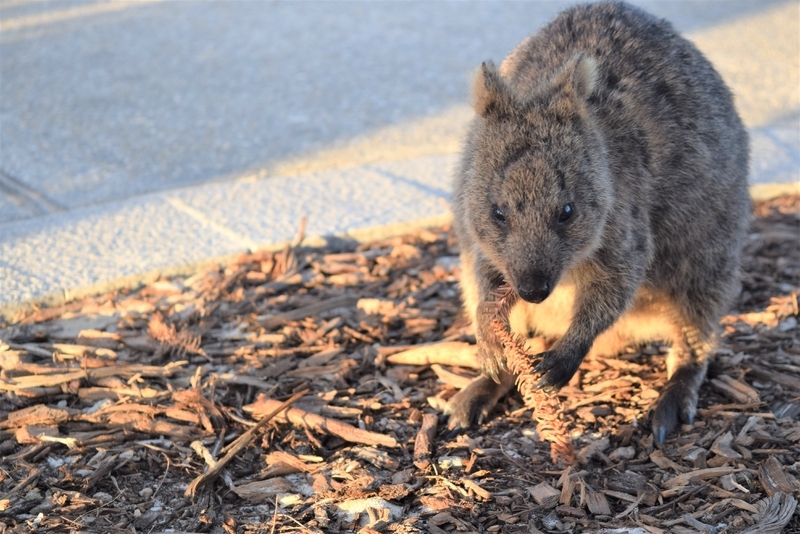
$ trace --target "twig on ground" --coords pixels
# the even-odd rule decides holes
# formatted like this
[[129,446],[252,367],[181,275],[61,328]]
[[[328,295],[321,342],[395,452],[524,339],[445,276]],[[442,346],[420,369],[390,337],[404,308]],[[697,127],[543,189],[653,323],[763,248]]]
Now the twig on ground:
[[[298,408],[292,408],[275,418],[280,421],[287,421],[300,428],[306,428],[316,432],[333,435],[350,442],[371,445],[380,445],[392,448],[399,446],[396,439],[391,436],[363,430],[340,421],[304,411]],[[267,399],[260,399],[255,403],[245,408],[246,411],[259,412],[271,410],[278,405],[278,401]]]
[[287,400],[279,404],[259,421],[258,424],[251,428],[236,440],[228,447],[227,452],[223,458],[218,461],[212,468],[194,479],[184,493],[187,498],[193,498],[195,495],[199,486],[216,478],[221,474],[225,466],[243,449],[252,441],[258,431],[278,414],[305,395],[310,390],[306,389],[297,393]]

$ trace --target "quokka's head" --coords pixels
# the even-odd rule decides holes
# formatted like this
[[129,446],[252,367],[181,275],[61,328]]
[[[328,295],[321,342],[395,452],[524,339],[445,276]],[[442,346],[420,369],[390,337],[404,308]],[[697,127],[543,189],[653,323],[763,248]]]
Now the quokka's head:
[[579,52],[556,72],[545,74],[534,90],[518,95],[491,62],[484,63],[477,73],[474,84],[474,108],[477,114],[463,158],[462,182],[457,190],[462,211],[461,219],[483,254],[512,285],[523,299],[537,303],[548,297],[566,270],[588,256],[599,246],[611,201],[611,187],[604,142],[593,118],[588,100],[594,89],[597,67],[595,61]]

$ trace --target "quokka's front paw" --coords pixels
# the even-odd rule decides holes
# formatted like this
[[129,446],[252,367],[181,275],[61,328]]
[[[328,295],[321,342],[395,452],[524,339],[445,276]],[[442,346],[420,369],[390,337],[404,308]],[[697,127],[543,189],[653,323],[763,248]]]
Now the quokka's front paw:
[[557,344],[552,350],[542,353],[543,359],[536,367],[533,371],[543,374],[536,387],[549,392],[555,391],[568,384],[578,369],[582,360],[585,355],[585,352],[574,350],[569,350],[559,349]]

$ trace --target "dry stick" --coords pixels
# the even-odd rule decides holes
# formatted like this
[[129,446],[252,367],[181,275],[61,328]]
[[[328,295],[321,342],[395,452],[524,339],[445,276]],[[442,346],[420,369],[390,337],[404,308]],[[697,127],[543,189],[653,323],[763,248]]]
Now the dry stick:
[[710,478],[714,478],[742,471],[742,468],[736,468],[724,466],[696,470],[678,475],[662,482],[661,486],[666,489],[674,488],[688,485],[690,483]]
[[642,492],[635,501],[630,504],[625,510],[614,516],[614,519],[618,520],[623,518],[629,515],[634,509],[638,507],[644,497],[646,493]]
[[21,492],[30,485],[35,484],[38,480],[41,470],[39,469],[33,469],[29,475],[24,479],[18,483],[15,487],[6,493],[2,495],[0,495],[0,499],[4,500],[9,498],[14,495]]
[[403,365],[424,365],[439,364],[471,368],[480,368],[475,345],[463,342],[441,342],[432,344],[417,346],[388,356],[387,361],[394,364]]
[[310,305],[286,312],[269,316],[260,321],[261,326],[268,330],[274,329],[288,321],[300,320],[313,315],[336,308],[352,307],[357,304],[359,297],[354,295],[341,295],[324,300]]
[[438,419],[436,415],[432,414],[423,414],[422,424],[415,440],[413,458],[414,463],[417,468],[424,470],[430,465],[430,461],[433,451],[433,444],[436,432]]
[[[287,410],[280,416],[279,420],[287,420],[294,425],[303,428],[307,428],[316,432],[334,435],[348,442],[359,443],[370,445],[380,445],[393,448],[398,446],[396,439],[391,436],[363,430],[340,421],[304,411],[298,408],[292,408]],[[259,402],[259,409],[269,409],[278,402],[270,399]]]
[[36,388],[43,388],[55,386],[77,380],[86,379],[93,381],[112,376],[133,376],[139,374],[145,377],[168,377],[180,370],[188,362],[184,361],[172,362],[164,366],[153,366],[136,364],[118,365],[112,365],[90,369],[70,370],[57,374],[43,375],[30,375],[13,377],[0,383],[0,391],[18,391]]
[[511,334],[508,319],[509,312],[518,297],[508,283],[504,283],[499,287],[492,300],[487,303],[486,313],[492,314],[490,332],[498,338],[502,345],[505,358],[510,371],[517,376],[517,388],[522,395],[526,406],[533,409],[538,431],[542,438],[551,442],[551,462],[573,465],[576,458],[573,444],[569,435],[561,404],[556,395],[551,395],[535,387],[540,377],[533,369],[541,360],[527,353],[523,336]]
[[473,382],[474,378],[461,375],[451,372],[438,364],[432,364],[430,367],[437,376],[439,380],[460,390],[466,388],[469,384]]
[[281,451],[273,451],[266,456],[267,470],[263,473],[272,476],[280,476],[300,472],[314,472],[323,464],[317,465],[309,464],[292,454]]
[[229,446],[226,454],[209,470],[194,479],[185,492],[185,496],[190,498],[194,497],[199,486],[204,483],[215,479],[219,476],[226,465],[243,449],[254,439],[257,432],[279,413],[304,396],[310,390],[306,389],[297,393],[263,417],[258,423],[243,434]]
[[756,365],[750,365],[750,375],[754,376],[754,377],[772,381],[795,390],[800,389],[797,379],[788,374],[782,374],[774,372],[764,367]]
[[171,464],[169,456],[162,451],[160,451],[166,460],[166,469],[157,487],[154,492],[150,498],[154,502],[155,497],[159,491],[163,484],[169,472],[170,464]]

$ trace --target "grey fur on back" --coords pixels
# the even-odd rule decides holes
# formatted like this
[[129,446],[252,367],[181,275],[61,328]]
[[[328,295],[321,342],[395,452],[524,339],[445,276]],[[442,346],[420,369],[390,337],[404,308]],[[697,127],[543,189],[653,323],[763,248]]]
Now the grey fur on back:
[[[673,342],[673,353],[668,360],[670,380],[657,404],[654,425],[659,439],[674,429],[679,418],[691,422],[715,327],[738,290],[739,253],[748,222],[749,198],[747,189],[748,139],[726,85],[706,58],[666,22],[620,1],[570,7],[536,33],[523,41],[497,69],[485,63],[475,82],[475,118],[468,134],[454,188],[455,230],[461,243],[464,272],[462,286],[467,310],[475,323],[484,373],[497,381],[505,368],[498,347],[479,320],[478,310],[503,279],[532,297],[526,313],[532,330],[560,339],[545,358],[543,386],[559,387],[568,381],[589,349],[605,354],[621,348],[620,344],[658,338]],[[475,402],[468,401],[454,419],[461,427],[474,420]],[[666,326],[645,333],[654,316]],[[480,390],[477,395],[496,396]],[[599,348],[604,343],[615,350]]]

